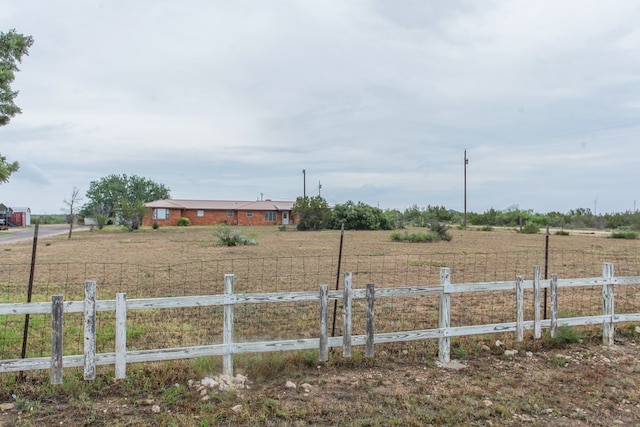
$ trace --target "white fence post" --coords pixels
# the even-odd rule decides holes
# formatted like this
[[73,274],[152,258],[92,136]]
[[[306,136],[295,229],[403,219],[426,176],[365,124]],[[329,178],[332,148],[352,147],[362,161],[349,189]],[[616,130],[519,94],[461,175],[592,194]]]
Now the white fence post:
[[369,283],[366,287],[367,314],[366,321],[366,344],[365,357],[374,357],[374,307],[375,287],[373,283]]
[[602,290],[603,294],[603,313],[605,316],[609,316],[608,320],[605,320],[603,324],[603,345],[610,346],[614,346],[614,333],[615,331],[613,319],[614,313],[614,271],[612,263],[603,263],[602,274],[605,280],[606,280]]
[[551,275],[550,285],[551,297],[550,295],[551,303],[551,323],[550,332],[551,338],[555,338],[557,334],[558,324],[558,279],[556,273]]
[[85,289],[84,310],[84,380],[95,380],[96,376],[95,354],[96,354],[96,281],[85,281],[84,285]]
[[344,289],[343,296],[344,294],[343,307],[343,356],[349,358],[352,356],[352,342],[351,338],[352,324],[352,273],[350,272],[344,274]]
[[450,323],[451,280],[449,268],[444,267],[440,269],[440,284],[444,287],[440,297],[439,327],[443,335],[439,340],[439,361],[442,363],[450,363],[450,338],[448,328],[451,326]]
[[524,301],[523,276],[517,276],[516,281],[516,312],[516,327],[517,341],[521,343],[524,339]]
[[127,317],[126,293],[116,293],[116,308],[115,306],[116,313],[115,358],[115,379],[122,379],[126,378],[126,347],[127,333],[126,329]]
[[234,308],[233,306],[235,299],[233,294],[234,290],[234,274],[225,274],[224,278],[225,284],[224,323],[223,338],[224,351],[223,360],[223,374],[233,376],[233,339],[234,317]]
[[539,339],[542,337],[541,316],[541,285],[540,281],[541,277],[541,267],[538,265],[534,266],[533,279],[534,303],[534,339]]
[[64,298],[62,295],[52,296],[51,340],[52,347],[51,354],[50,380],[52,384],[57,385],[62,384],[63,358],[63,309]]
[[328,359],[328,285],[324,284],[320,286],[320,326],[319,349],[319,362],[326,362]]

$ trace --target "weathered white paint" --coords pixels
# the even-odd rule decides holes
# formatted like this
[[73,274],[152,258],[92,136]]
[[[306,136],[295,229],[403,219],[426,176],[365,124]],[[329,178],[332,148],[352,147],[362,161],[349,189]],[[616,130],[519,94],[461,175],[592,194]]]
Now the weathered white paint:
[[351,339],[352,323],[352,272],[348,272],[344,274],[343,309],[343,357],[350,358],[352,355],[352,343]]
[[368,283],[366,287],[367,303],[366,326],[366,342],[365,357],[374,357],[374,344],[375,340],[374,321],[374,311],[375,289],[375,285],[372,283]]
[[52,296],[51,338],[51,342],[50,377],[51,384],[57,385],[62,384],[63,358],[63,307],[64,297],[60,295]]
[[603,322],[603,344],[609,346],[614,346],[614,324],[613,320],[614,312],[614,277],[613,264],[609,263],[605,263],[602,270],[603,278],[608,282],[603,285],[602,291],[603,299],[603,315],[610,317]]
[[[450,269],[445,267],[440,268],[440,282],[443,288],[440,298],[439,324],[440,330],[447,331],[450,327],[450,301],[451,297],[450,290],[453,286],[451,284]],[[439,339],[439,361],[442,363],[450,363],[450,338],[446,332]]]
[[524,297],[523,280],[524,280],[522,276],[517,276],[516,281],[516,338],[518,342],[522,342],[524,339]]
[[552,274],[550,284],[551,313],[550,334],[552,338],[555,338],[557,334],[558,324],[558,279],[556,274]]
[[126,293],[118,293],[116,296],[116,303],[115,310],[116,314],[115,347],[115,379],[122,379],[126,378],[126,367],[127,359],[126,350],[127,332],[126,328],[127,316],[127,306]]
[[84,285],[85,289],[84,309],[84,380],[95,380],[96,374],[95,360],[96,348],[96,281],[85,281]]
[[233,305],[235,300],[233,295],[234,287],[234,274],[225,274],[224,278],[225,284],[225,298],[227,302],[224,306],[223,335],[224,354],[223,357],[223,374],[233,376],[233,357],[232,353],[233,339],[234,313]]
[[319,347],[319,361],[324,362],[328,361],[328,289],[328,285],[324,284],[320,286],[320,324]]
[[541,276],[541,268],[539,265],[535,265],[533,272],[533,281],[534,303],[534,339],[539,339],[542,337],[541,318],[542,317],[541,310],[541,288],[540,284]]

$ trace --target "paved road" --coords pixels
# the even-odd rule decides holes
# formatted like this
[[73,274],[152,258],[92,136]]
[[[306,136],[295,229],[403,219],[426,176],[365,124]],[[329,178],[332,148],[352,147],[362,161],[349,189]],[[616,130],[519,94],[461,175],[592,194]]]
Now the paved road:
[[[35,226],[26,227],[12,228],[8,231],[0,231],[0,244],[12,243],[20,241],[31,240],[33,239]],[[51,236],[68,233],[69,227],[68,225],[40,225],[38,232],[38,239],[45,238]],[[88,227],[82,226],[74,226],[73,232],[89,229]]]

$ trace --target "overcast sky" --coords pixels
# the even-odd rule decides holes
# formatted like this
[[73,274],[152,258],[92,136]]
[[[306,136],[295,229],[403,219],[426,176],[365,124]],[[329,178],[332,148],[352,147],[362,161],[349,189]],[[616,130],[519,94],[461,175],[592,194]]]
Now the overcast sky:
[[464,200],[464,149],[467,153],[467,210],[475,212],[514,207],[545,213],[585,207],[600,213],[640,209],[640,3],[636,0],[374,1],[275,1],[44,0],[38,1],[4,1],[0,10],[0,32],[15,29],[36,39],[13,84],[22,113],[0,129],[0,153],[22,165],[9,183],[0,185],[0,202],[10,206],[29,206],[33,213],[60,213],[75,186],[84,195],[91,181],[113,174],[140,175],[170,187],[172,198],[238,200],[266,199],[293,200],[303,193],[303,168],[308,196],[320,194],[331,204],[361,201],[384,209],[439,205],[462,211]]

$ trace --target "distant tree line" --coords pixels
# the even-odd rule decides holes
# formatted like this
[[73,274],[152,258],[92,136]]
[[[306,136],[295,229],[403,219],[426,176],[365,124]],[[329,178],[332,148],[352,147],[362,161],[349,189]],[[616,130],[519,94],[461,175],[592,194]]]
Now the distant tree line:
[[[440,224],[463,225],[463,213],[440,206],[430,205],[422,208],[415,204],[403,211],[395,209],[385,210],[362,203],[350,201],[330,207],[326,201],[318,195],[314,197],[299,197],[294,206],[293,213],[298,217],[298,230],[340,229],[344,225],[345,229],[358,230],[383,230],[402,229],[408,226],[434,228]],[[515,205],[503,210],[490,209],[482,213],[467,212],[467,226],[525,228],[529,230],[536,230],[550,226],[555,228],[570,229],[590,228],[599,229],[621,229],[640,230],[640,212],[607,213],[596,215],[588,208],[577,208],[565,213],[555,211],[544,214],[535,213],[531,210],[524,210]]]

